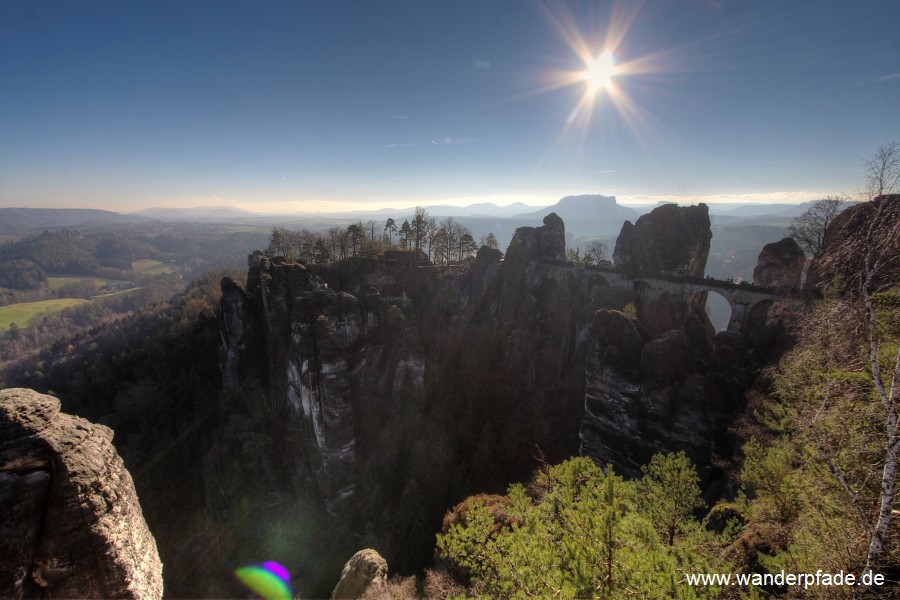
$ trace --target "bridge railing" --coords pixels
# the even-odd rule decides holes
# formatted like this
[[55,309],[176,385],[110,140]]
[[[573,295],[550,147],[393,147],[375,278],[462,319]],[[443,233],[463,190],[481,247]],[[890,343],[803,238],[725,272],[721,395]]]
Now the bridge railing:
[[[593,272],[615,274],[624,279],[632,280],[655,279],[678,283],[683,283],[731,290],[746,291],[775,296],[791,296],[791,295],[767,286],[762,286],[745,281],[741,283],[720,280],[710,277],[697,277],[673,276],[661,274],[638,276],[628,274],[619,269],[592,265],[585,265],[583,269]],[[574,268],[574,264],[570,261],[542,258],[537,261],[541,264],[556,266]]]

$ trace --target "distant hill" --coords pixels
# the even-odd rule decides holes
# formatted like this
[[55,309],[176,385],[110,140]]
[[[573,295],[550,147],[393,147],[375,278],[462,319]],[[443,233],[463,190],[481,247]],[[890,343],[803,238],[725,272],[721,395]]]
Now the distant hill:
[[[291,221],[300,220],[333,219],[345,222],[370,219],[383,220],[389,217],[400,218],[413,215],[413,208],[384,208],[336,212],[290,213],[268,213],[254,212],[228,206],[205,206],[190,208],[151,208],[138,211],[132,214],[172,222],[190,221],[195,222],[253,222],[262,220],[271,221],[275,218]],[[429,215],[437,217],[495,217],[510,218],[530,210],[535,210],[535,207],[519,202],[504,206],[484,201],[466,206],[444,205],[423,205]]]
[[[488,202],[482,202],[465,206],[447,205],[423,205],[428,214],[437,218],[446,217],[475,217],[512,218],[530,210],[536,210],[536,207],[519,202],[503,206]],[[389,217],[402,219],[413,214],[414,208],[382,208],[375,210],[362,210],[333,213],[312,213],[308,216],[350,219],[383,219]],[[306,216],[298,213],[295,217]]]
[[172,222],[224,222],[248,220],[255,220],[266,217],[266,215],[229,206],[200,206],[202,207],[179,208],[173,208],[159,207],[144,209],[131,213],[134,215]]
[[752,217],[767,215],[788,215],[792,217],[798,215],[808,208],[811,202],[801,204],[781,203],[764,204],[760,203],[738,204],[740,203],[713,203],[709,204],[711,214],[718,214],[731,216]]
[[640,215],[639,211],[617,204],[615,196],[591,195],[566,196],[559,200],[555,205],[532,212],[517,215],[516,218],[525,221],[540,221],[548,214],[555,213],[561,217],[565,223],[567,232],[576,237],[585,236],[596,236],[612,234],[618,234],[625,220],[633,221]]
[[45,229],[62,228],[76,228],[85,231],[110,225],[138,223],[147,220],[137,215],[126,215],[110,211],[91,209],[60,209],[38,208],[0,208],[0,235],[22,235],[38,233]]
[[444,216],[497,217],[511,218],[530,210],[535,210],[535,207],[519,202],[504,206],[497,205],[489,202],[471,204],[464,207],[439,205],[427,207],[428,212],[433,215]]

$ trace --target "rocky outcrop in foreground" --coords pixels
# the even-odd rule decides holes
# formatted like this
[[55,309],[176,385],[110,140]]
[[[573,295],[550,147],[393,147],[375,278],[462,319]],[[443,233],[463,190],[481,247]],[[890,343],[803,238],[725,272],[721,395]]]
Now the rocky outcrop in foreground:
[[760,252],[753,276],[753,282],[758,285],[786,292],[797,292],[800,288],[801,278],[806,259],[804,252],[793,238],[788,237],[779,241],[765,245]]
[[703,277],[709,252],[712,235],[707,204],[702,203],[696,206],[680,207],[674,204],[662,205],[637,219],[635,225],[626,220],[616,241],[613,257],[615,267],[630,276],[654,276]]
[[825,233],[824,241],[816,257],[811,263],[805,289],[820,292],[828,285],[841,282],[843,294],[859,295],[860,285],[865,276],[865,257],[871,247],[873,264],[878,261],[878,267],[873,274],[872,286],[875,291],[900,279],[900,194],[891,194],[878,197],[871,201],[858,204],[847,209],[835,217]]
[[340,580],[333,590],[331,599],[360,599],[370,587],[385,584],[387,580],[388,565],[384,558],[376,551],[372,549],[364,549],[356,553],[345,565],[342,571]]
[[163,592],[162,569],[154,539],[146,525],[131,477],[111,443],[112,430],[60,412],[60,400],[26,389],[0,390],[0,596],[7,598],[161,598]]

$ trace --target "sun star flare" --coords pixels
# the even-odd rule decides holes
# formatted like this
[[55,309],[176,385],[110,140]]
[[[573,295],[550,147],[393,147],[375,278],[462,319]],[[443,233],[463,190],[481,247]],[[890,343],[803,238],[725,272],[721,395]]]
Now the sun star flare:
[[587,69],[580,73],[580,78],[587,83],[587,89],[589,93],[595,94],[601,91],[609,89],[613,84],[613,78],[617,75],[618,71],[614,55],[611,51],[606,50],[596,57],[589,59],[586,63]]

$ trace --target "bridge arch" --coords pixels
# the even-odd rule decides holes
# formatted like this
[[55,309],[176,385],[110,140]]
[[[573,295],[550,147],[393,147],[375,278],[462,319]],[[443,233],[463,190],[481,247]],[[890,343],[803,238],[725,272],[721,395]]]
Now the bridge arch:
[[731,302],[725,296],[714,289],[706,289],[706,290],[695,292],[694,296],[704,295],[704,309],[708,318],[716,333],[726,330],[731,320],[733,309]]
[[751,304],[748,310],[748,318],[757,317],[764,314],[774,303],[774,299],[770,298],[762,298]]
[[760,299],[749,305],[746,314],[744,321],[744,328],[752,330],[761,331],[765,328],[769,310],[775,301],[772,298]]
[[599,301],[604,297],[610,296],[616,288],[604,277],[593,272],[588,278],[586,282],[586,289],[588,298],[595,302]]
[[652,291],[655,288],[648,282],[643,280],[639,280],[635,279],[632,283],[632,288],[634,293],[639,296],[646,294]]

